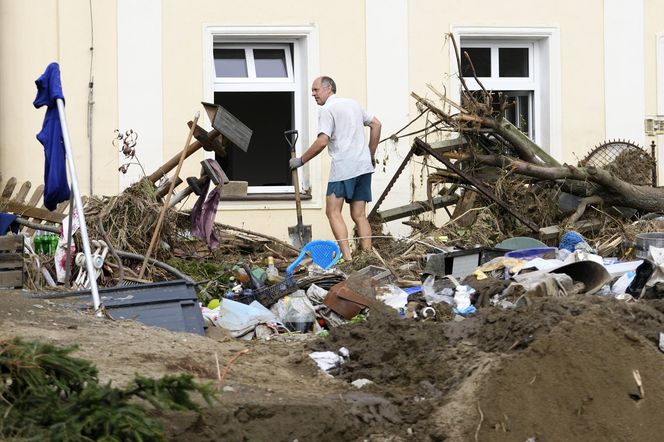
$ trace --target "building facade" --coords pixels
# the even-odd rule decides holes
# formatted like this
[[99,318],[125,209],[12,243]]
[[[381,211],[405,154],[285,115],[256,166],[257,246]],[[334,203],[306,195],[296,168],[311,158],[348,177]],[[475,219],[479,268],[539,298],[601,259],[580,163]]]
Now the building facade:
[[[0,0],[0,174],[39,183],[43,180],[43,152],[34,135],[40,130],[43,112],[31,106],[36,93],[34,82],[52,60],[60,62],[70,132],[82,194],[115,194],[145,174],[149,174],[181,151],[188,132],[187,124],[205,101],[222,105],[255,131],[247,153],[231,145],[220,163],[232,180],[249,181],[247,198],[221,201],[217,219],[222,222],[286,238],[287,226],[295,224],[293,192],[284,129],[299,130],[298,152],[303,152],[316,136],[318,109],[310,95],[311,80],[322,74],[335,78],[339,95],[356,99],[383,122],[383,138],[404,127],[417,113],[410,91],[433,98],[428,83],[458,102],[460,87],[455,56],[446,34],[451,33],[473,60],[476,74],[488,89],[504,92],[514,104],[508,117],[560,162],[575,163],[601,141],[615,138],[628,139],[642,145],[664,142],[644,135],[644,117],[664,113],[664,3],[656,0],[514,1],[504,4],[480,0],[461,3],[449,0],[342,0],[333,3],[301,0],[282,1],[159,0]],[[324,212],[325,189],[330,160],[325,152],[301,169],[300,186],[307,194],[303,204],[305,223],[312,224],[315,238],[332,237]],[[411,145],[409,138],[382,143],[377,156],[386,163],[374,175],[374,199],[380,194]],[[390,193],[384,207],[404,204],[421,193],[419,164],[412,164]],[[127,161],[113,143],[115,130],[137,132],[136,160],[123,175],[117,169]],[[198,162],[211,154],[200,151],[186,161],[181,176],[199,175]],[[404,233],[404,227],[397,221],[388,226],[393,233]],[[205,114],[200,125],[212,129]],[[468,77],[470,89],[480,87]]]

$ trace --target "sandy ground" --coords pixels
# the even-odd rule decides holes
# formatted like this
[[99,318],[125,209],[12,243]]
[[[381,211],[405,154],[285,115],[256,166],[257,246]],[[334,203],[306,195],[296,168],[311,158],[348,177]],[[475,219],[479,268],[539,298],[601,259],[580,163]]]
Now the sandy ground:
[[[264,342],[234,340],[217,329],[209,330],[207,337],[166,331],[130,321],[113,321],[74,309],[63,300],[53,301],[31,298],[23,291],[1,291],[0,296],[0,338],[18,337],[80,347],[74,355],[94,361],[103,380],[120,386],[138,374],[154,376],[186,372],[205,382],[217,381],[216,353],[222,372],[232,357],[247,348],[227,372],[219,404],[204,408],[202,413],[170,413],[161,417],[170,440],[195,441],[357,441],[464,441],[659,440],[664,430],[664,376],[660,376],[664,358],[657,346],[660,331],[664,331],[664,301],[653,301],[630,304],[597,297],[552,298],[535,300],[531,305],[515,310],[481,309],[476,316],[459,321],[420,322],[400,318],[387,308],[374,307],[367,322],[335,328],[327,339],[304,336],[281,337]],[[311,351],[336,350],[343,346],[350,350],[351,358],[334,377],[321,372],[307,356]],[[632,373],[636,368],[642,376],[645,394],[640,398]],[[365,377],[375,383],[358,390],[348,382]]]

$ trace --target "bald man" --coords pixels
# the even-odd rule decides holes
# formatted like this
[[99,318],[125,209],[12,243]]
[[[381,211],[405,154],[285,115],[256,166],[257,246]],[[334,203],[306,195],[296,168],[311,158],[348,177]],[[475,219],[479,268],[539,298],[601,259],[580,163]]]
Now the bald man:
[[[354,100],[336,96],[336,85],[333,79],[325,75],[315,79],[312,85],[312,96],[321,108],[319,119],[319,128],[317,138],[301,157],[291,159],[289,163],[291,170],[300,167],[316,156],[327,147],[332,161],[326,195],[326,213],[333,233],[339,244],[344,260],[348,261],[352,259],[348,238],[348,230],[342,215],[344,201],[349,204],[351,217],[355,223],[362,250],[370,251],[372,246],[370,226],[366,216],[366,203],[371,201],[371,180],[374,169],[373,160],[380,137],[381,129],[381,122],[366,111]],[[368,145],[365,139],[364,126],[370,127]]]

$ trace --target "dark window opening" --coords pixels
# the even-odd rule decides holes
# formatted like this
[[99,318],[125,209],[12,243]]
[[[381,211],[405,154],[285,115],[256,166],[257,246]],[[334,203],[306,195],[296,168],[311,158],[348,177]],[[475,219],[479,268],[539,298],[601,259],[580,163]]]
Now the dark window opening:
[[470,58],[477,77],[491,77],[491,48],[486,48],[462,47],[461,50],[461,59],[462,77],[473,77],[473,71],[469,62],[464,54],[465,51]]
[[528,48],[499,48],[499,77],[529,77],[529,59]]
[[247,153],[230,144],[226,150],[227,154],[225,158],[217,158],[217,160],[230,179],[236,181],[247,181],[249,186],[288,186],[292,185],[291,173],[288,166],[290,155],[289,147],[283,135],[284,131],[293,129],[294,113],[294,92],[215,92],[215,103],[224,107],[253,131],[251,139]]

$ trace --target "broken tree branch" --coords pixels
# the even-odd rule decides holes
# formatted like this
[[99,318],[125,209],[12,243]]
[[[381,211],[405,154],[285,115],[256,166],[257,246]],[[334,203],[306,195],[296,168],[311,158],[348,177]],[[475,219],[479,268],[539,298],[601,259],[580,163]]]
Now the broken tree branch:
[[597,196],[593,196],[591,197],[583,198],[580,200],[576,210],[568,219],[565,223],[565,225],[570,225],[576,222],[582,217],[585,212],[588,205],[595,204],[600,204],[604,201],[601,197]]

